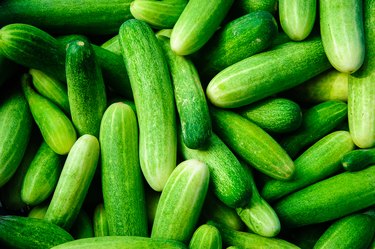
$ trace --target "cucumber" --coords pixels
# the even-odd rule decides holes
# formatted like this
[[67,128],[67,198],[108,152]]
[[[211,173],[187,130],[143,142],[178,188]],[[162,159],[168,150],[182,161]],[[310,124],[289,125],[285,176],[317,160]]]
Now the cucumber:
[[97,237],[107,236],[109,235],[108,228],[108,223],[105,210],[103,204],[101,203],[99,204],[98,204],[94,210],[93,221],[93,226],[94,236]]
[[103,248],[120,249],[126,248],[127,249],[137,249],[141,248],[148,249],[157,249],[161,248],[170,249],[187,249],[186,245],[180,242],[172,240],[158,239],[149,238],[132,236],[107,236],[103,237],[100,237],[81,239],[59,245],[51,248],[54,249],[99,249]]
[[47,99],[38,94],[32,89],[31,84],[31,76],[28,74],[24,74],[22,77],[22,87],[31,111],[33,117],[36,123],[40,130],[44,140],[52,150],[58,154],[63,155],[68,153],[75,142],[77,138],[76,132],[74,126],[70,120],[57,106]]
[[261,128],[270,133],[284,133],[293,131],[299,128],[302,122],[302,112],[300,106],[295,102],[288,99],[282,98],[267,98],[269,99],[262,100],[244,107],[240,109],[240,114],[247,119],[251,121],[257,125]]
[[337,248],[348,249],[350,248],[367,249],[370,244],[375,233],[375,219],[369,215],[363,214],[354,214],[345,217],[337,221],[330,226],[319,239],[315,245],[313,249],[328,248]]
[[106,107],[106,94],[102,74],[98,64],[91,44],[83,39],[70,42],[67,47],[66,58],[66,74],[68,89],[68,97],[71,111],[72,121],[80,135],[88,134],[99,137],[99,130],[102,117]]
[[47,143],[43,141],[29,167],[24,177],[21,192],[21,197],[23,201],[27,204],[31,206],[35,206],[41,203],[47,199],[55,189],[58,180],[61,172],[64,161],[64,157],[55,153],[47,144]]
[[365,55],[365,43],[363,21],[363,1],[351,0],[341,1],[321,0],[319,1],[320,11],[320,27],[323,46],[329,60],[333,67],[339,71],[345,73],[352,73],[358,70],[363,63]]
[[349,132],[345,131],[335,131],[325,136],[309,148],[294,161],[296,169],[293,179],[289,181],[279,181],[271,179],[264,184],[261,194],[267,201],[274,201],[284,196],[324,179],[340,171],[341,167],[341,158],[348,152],[354,150],[354,146]]
[[111,52],[121,56],[121,49],[119,41],[119,35],[116,35],[114,36],[102,44],[101,47]]
[[310,145],[318,140],[327,134],[331,131],[346,119],[347,115],[347,104],[341,101],[331,100],[333,101],[328,101],[315,105],[307,110],[303,114],[303,120],[300,128],[293,133],[284,137],[280,141],[281,146],[285,149],[292,158],[296,158],[299,152],[303,150],[306,146]]
[[170,239],[187,243],[192,236],[200,214],[208,188],[210,175],[207,165],[195,159],[191,159],[182,162],[175,168],[168,180],[161,194],[154,221],[151,232],[151,238]]
[[72,241],[73,239],[71,235],[63,229],[49,222],[40,219],[17,216],[0,216],[0,245],[4,246],[7,248],[23,249],[26,248],[35,249],[46,248],[50,248],[69,241]]
[[33,218],[44,219],[45,213],[46,213],[48,208],[48,204],[40,204],[42,205],[38,205],[32,208],[28,214],[28,216],[26,217]]
[[280,22],[281,26],[284,31],[292,40],[297,41],[301,41],[305,39],[311,32],[314,26],[316,16],[317,2],[316,0],[306,0],[302,1],[298,0],[279,0],[279,14]]
[[66,160],[55,190],[44,219],[60,226],[65,229],[70,229],[80,210],[94,174],[97,165],[99,154],[99,143],[95,136],[87,134],[80,137],[74,144]]
[[182,133],[183,143],[189,148],[193,149],[202,148],[212,133],[211,120],[205,95],[199,77],[198,73],[193,63],[188,59],[182,56],[178,56],[171,50],[169,38],[161,35],[157,36],[166,56],[172,78],[175,100],[179,117]]
[[173,28],[178,19],[185,7],[188,1],[186,0],[164,0],[160,1],[146,0],[134,0],[130,6],[130,12],[136,19],[144,21],[154,28],[158,29],[169,28]]
[[169,75],[168,68],[161,48],[155,35],[151,29],[146,23],[134,19],[125,22],[121,27],[119,34],[121,47],[125,65],[128,73],[134,97],[139,125],[139,153],[141,169],[148,183],[154,190],[158,191],[162,190],[170,174],[176,166],[177,147],[176,118],[172,85]]
[[170,41],[172,50],[179,55],[189,55],[199,50],[212,36],[228,12],[234,0],[190,0],[184,9],[173,28]]
[[234,5],[235,10],[241,15],[261,10],[263,11],[267,11],[274,15],[277,10],[278,2],[277,0],[237,0]]
[[6,91],[2,94],[0,104],[0,187],[4,186],[11,178],[15,173],[20,164],[30,139],[33,123],[29,108],[26,100],[19,89],[15,89],[10,92]]
[[81,209],[74,223],[69,231],[73,237],[74,239],[78,239],[89,238],[94,237],[94,233],[92,221],[85,210]]
[[375,148],[371,148],[369,149],[358,149],[351,151],[347,152],[341,159],[341,162],[344,169],[348,171],[358,171],[363,169],[371,165],[375,164]]
[[211,112],[214,130],[223,141],[236,153],[245,161],[258,170],[267,175],[273,178],[281,180],[287,180],[292,177],[295,169],[293,162],[285,151],[274,139],[258,126],[238,114],[233,112],[215,108],[211,108]]
[[221,249],[222,247],[222,242],[220,233],[218,229],[214,226],[206,224],[203,224],[196,229],[189,243],[189,248],[192,249]]
[[120,102],[110,105],[104,113],[100,128],[101,160],[101,171],[103,195],[104,203],[110,236],[142,236],[146,237],[148,233],[147,226],[147,215],[145,205],[145,196],[141,169],[139,164],[138,149],[138,130],[136,117],[130,106]]
[[76,1],[52,0],[5,0],[0,3],[1,14],[0,15],[0,27],[12,23],[25,23],[37,26],[54,33],[58,33],[69,34],[73,33],[100,34],[115,34],[122,23],[126,20],[132,18],[130,11],[130,6],[131,0],[115,0],[105,3],[99,0],[80,0]]
[[[206,90],[207,96],[211,103],[219,107],[226,108],[231,108],[243,106],[293,87],[323,72],[331,67],[324,52],[320,38],[315,38],[299,42],[289,42],[278,46],[269,51],[254,55],[230,66],[218,73],[209,83]],[[289,65],[297,65],[292,67]]]
[[375,173],[375,165],[358,172],[348,172],[342,173],[316,183],[289,195],[279,201],[273,206],[280,219],[281,223],[286,227],[300,227],[306,225],[319,223],[339,218],[357,211],[371,206],[375,204],[373,184]]
[[182,156],[185,160],[190,159],[197,159],[205,163],[209,168],[211,177],[210,178],[212,191],[220,200],[228,206],[234,208],[244,206],[248,202],[251,195],[251,190],[247,185],[247,179],[244,177],[245,173],[238,160],[230,150],[220,139],[216,134],[212,133],[207,142],[205,148],[201,149],[189,149],[183,142],[181,133],[180,135],[179,144],[179,150]]

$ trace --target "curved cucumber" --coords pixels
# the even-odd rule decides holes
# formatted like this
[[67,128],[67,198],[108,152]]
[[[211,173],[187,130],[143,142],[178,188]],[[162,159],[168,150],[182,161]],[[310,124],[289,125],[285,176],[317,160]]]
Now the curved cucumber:
[[214,226],[206,224],[203,224],[196,229],[189,243],[189,248],[192,249],[199,249],[203,248],[210,249],[221,249],[222,247],[222,242],[220,233],[218,229]]
[[368,149],[358,149],[351,151],[347,152],[341,159],[342,166],[343,166],[345,170],[350,171],[358,171],[363,169],[371,165],[375,164],[375,148],[372,148]]
[[109,234],[108,227],[108,223],[106,213],[104,207],[102,203],[101,203],[97,205],[94,211],[93,220],[93,226],[94,236],[97,237],[108,236]]

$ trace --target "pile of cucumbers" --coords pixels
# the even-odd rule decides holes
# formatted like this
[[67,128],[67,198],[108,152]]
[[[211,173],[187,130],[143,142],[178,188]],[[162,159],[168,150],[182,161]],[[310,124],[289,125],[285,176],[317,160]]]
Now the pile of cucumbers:
[[0,248],[98,249],[103,248],[172,248],[211,249],[223,248],[256,249],[260,248],[375,249],[375,0],[44,0],[2,0],[0,4]]

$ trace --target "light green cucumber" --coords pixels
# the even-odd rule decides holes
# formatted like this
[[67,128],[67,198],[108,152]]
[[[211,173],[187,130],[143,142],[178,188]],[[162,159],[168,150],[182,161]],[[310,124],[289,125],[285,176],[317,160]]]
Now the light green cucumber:
[[40,204],[42,205],[38,205],[32,208],[28,214],[29,219],[30,218],[33,218],[44,219],[45,213],[46,213],[48,208],[48,204]]
[[72,123],[68,117],[57,106],[47,99],[35,92],[31,85],[31,75],[25,74],[22,79],[22,87],[30,108],[33,117],[42,135],[44,140],[55,153],[62,155],[64,155],[68,153],[75,142],[77,138],[76,132],[74,127]]
[[315,38],[299,42],[290,42],[282,44],[268,51],[254,55],[230,66],[218,73],[210,82],[206,90],[207,96],[211,103],[219,107],[227,108],[231,108],[243,106],[293,87],[323,72],[331,67],[324,51],[320,38]]
[[345,131],[336,131],[327,135],[310,147],[294,161],[296,169],[294,177],[289,181],[279,181],[271,179],[264,184],[262,189],[261,194],[267,201],[274,201],[282,197],[328,177],[338,172],[342,169],[341,162],[341,158],[348,152],[354,150],[354,146],[349,132]]
[[100,129],[101,161],[101,171],[104,205],[106,212],[106,216],[108,223],[109,235],[114,236],[142,236],[146,237],[148,235],[147,226],[147,215],[145,205],[145,196],[141,169],[139,164],[138,149],[138,129],[136,117],[131,107],[123,103],[119,102],[109,106],[105,112],[102,119]]
[[323,46],[329,60],[333,67],[337,69],[338,71],[346,73],[352,73],[358,70],[363,63],[365,55],[365,43],[363,21],[363,1],[353,0],[338,1],[324,0],[320,0],[319,3],[320,27]]
[[200,49],[212,36],[228,12],[234,1],[232,0],[190,0],[184,9],[173,28],[170,41],[172,50],[179,55],[188,55],[193,53]]
[[279,14],[280,22],[281,26],[284,31],[292,40],[297,41],[301,41],[305,39],[311,32],[314,26],[316,16],[317,2],[316,0],[279,0]]
[[258,126],[238,114],[233,112],[215,108],[211,108],[214,130],[218,135],[236,154],[253,167],[267,175],[273,178],[281,180],[287,180],[291,178],[295,170],[293,162],[285,151],[273,138]]
[[342,166],[343,166],[345,170],[350,171],[358,171],[363,169],[371,165],[375,164],[375,148],[372,148],[368,149],[358,149],[351,151],[347,152],[341,159]]
[[94,237],[94,233],[92,221],[90,217],[84,209],[81,209],[76,218],[73,225],[72,226],[69,231],[71,235],[72,235],[74,239],[80,239]]
[[93,226],[94,236],[97,237],[108,236],[109,234],[108,227],[108,223],[105,210],[103,204],[101,203],[99,204],[98,204],[94,210],[93,219]]
[[222,242],[220,233],[218,229],[214,226],[206,224],[203,224],[196,229],[189,243],[189,249],[221,249],[222,247]]
[[65,229],[70,229],[80,210],[93,177],[98,162],[100,149],[98,140],[92,135],[87,134],[80,137],[74,144],[66,160],[58,182],[44,219],[53,223]]
[[58,180],[61,172],[64,161],[64,157],[56,153],[43,141],[30,165],[24,178],[22,187],[21,192],[21,197],[23,201],[27,204],[31,206],[35,206],[41,203],[47,199],[55,189]]
[[167,182],[163,190],[160,198],[151,232],[151,238],[170,239],[187,243],[192,236],[200,214],[208,188],[210,174],[207,165],[195,159],[192,159],[181,162],[172,173]]
[[114,53],[121,56],[121,49],[119,41],[119,35],[116,35],[114,36],[102,44],[101,47]]
[[169,176],[176,166],[177,148],[176,119],[173,90],[168,68],[163,52],[155,35],[149,26],[145,23],[141,21],[133,19],[125,22],[121,27],[119,34],[123,57],[130,81],[134,97],[139,125],[139,155],[141,168],[147,182],[154,190],[158,191],[162,190]]

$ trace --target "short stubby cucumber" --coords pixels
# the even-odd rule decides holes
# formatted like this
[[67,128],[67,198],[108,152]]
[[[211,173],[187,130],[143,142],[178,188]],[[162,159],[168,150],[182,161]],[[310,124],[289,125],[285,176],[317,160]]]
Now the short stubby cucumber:
[[220,233],[218,229],[214,226],[206,224],[203,224],[196,229],[189,243],[189,248],[192,249],[221,249],[222,247],[222,242]]

